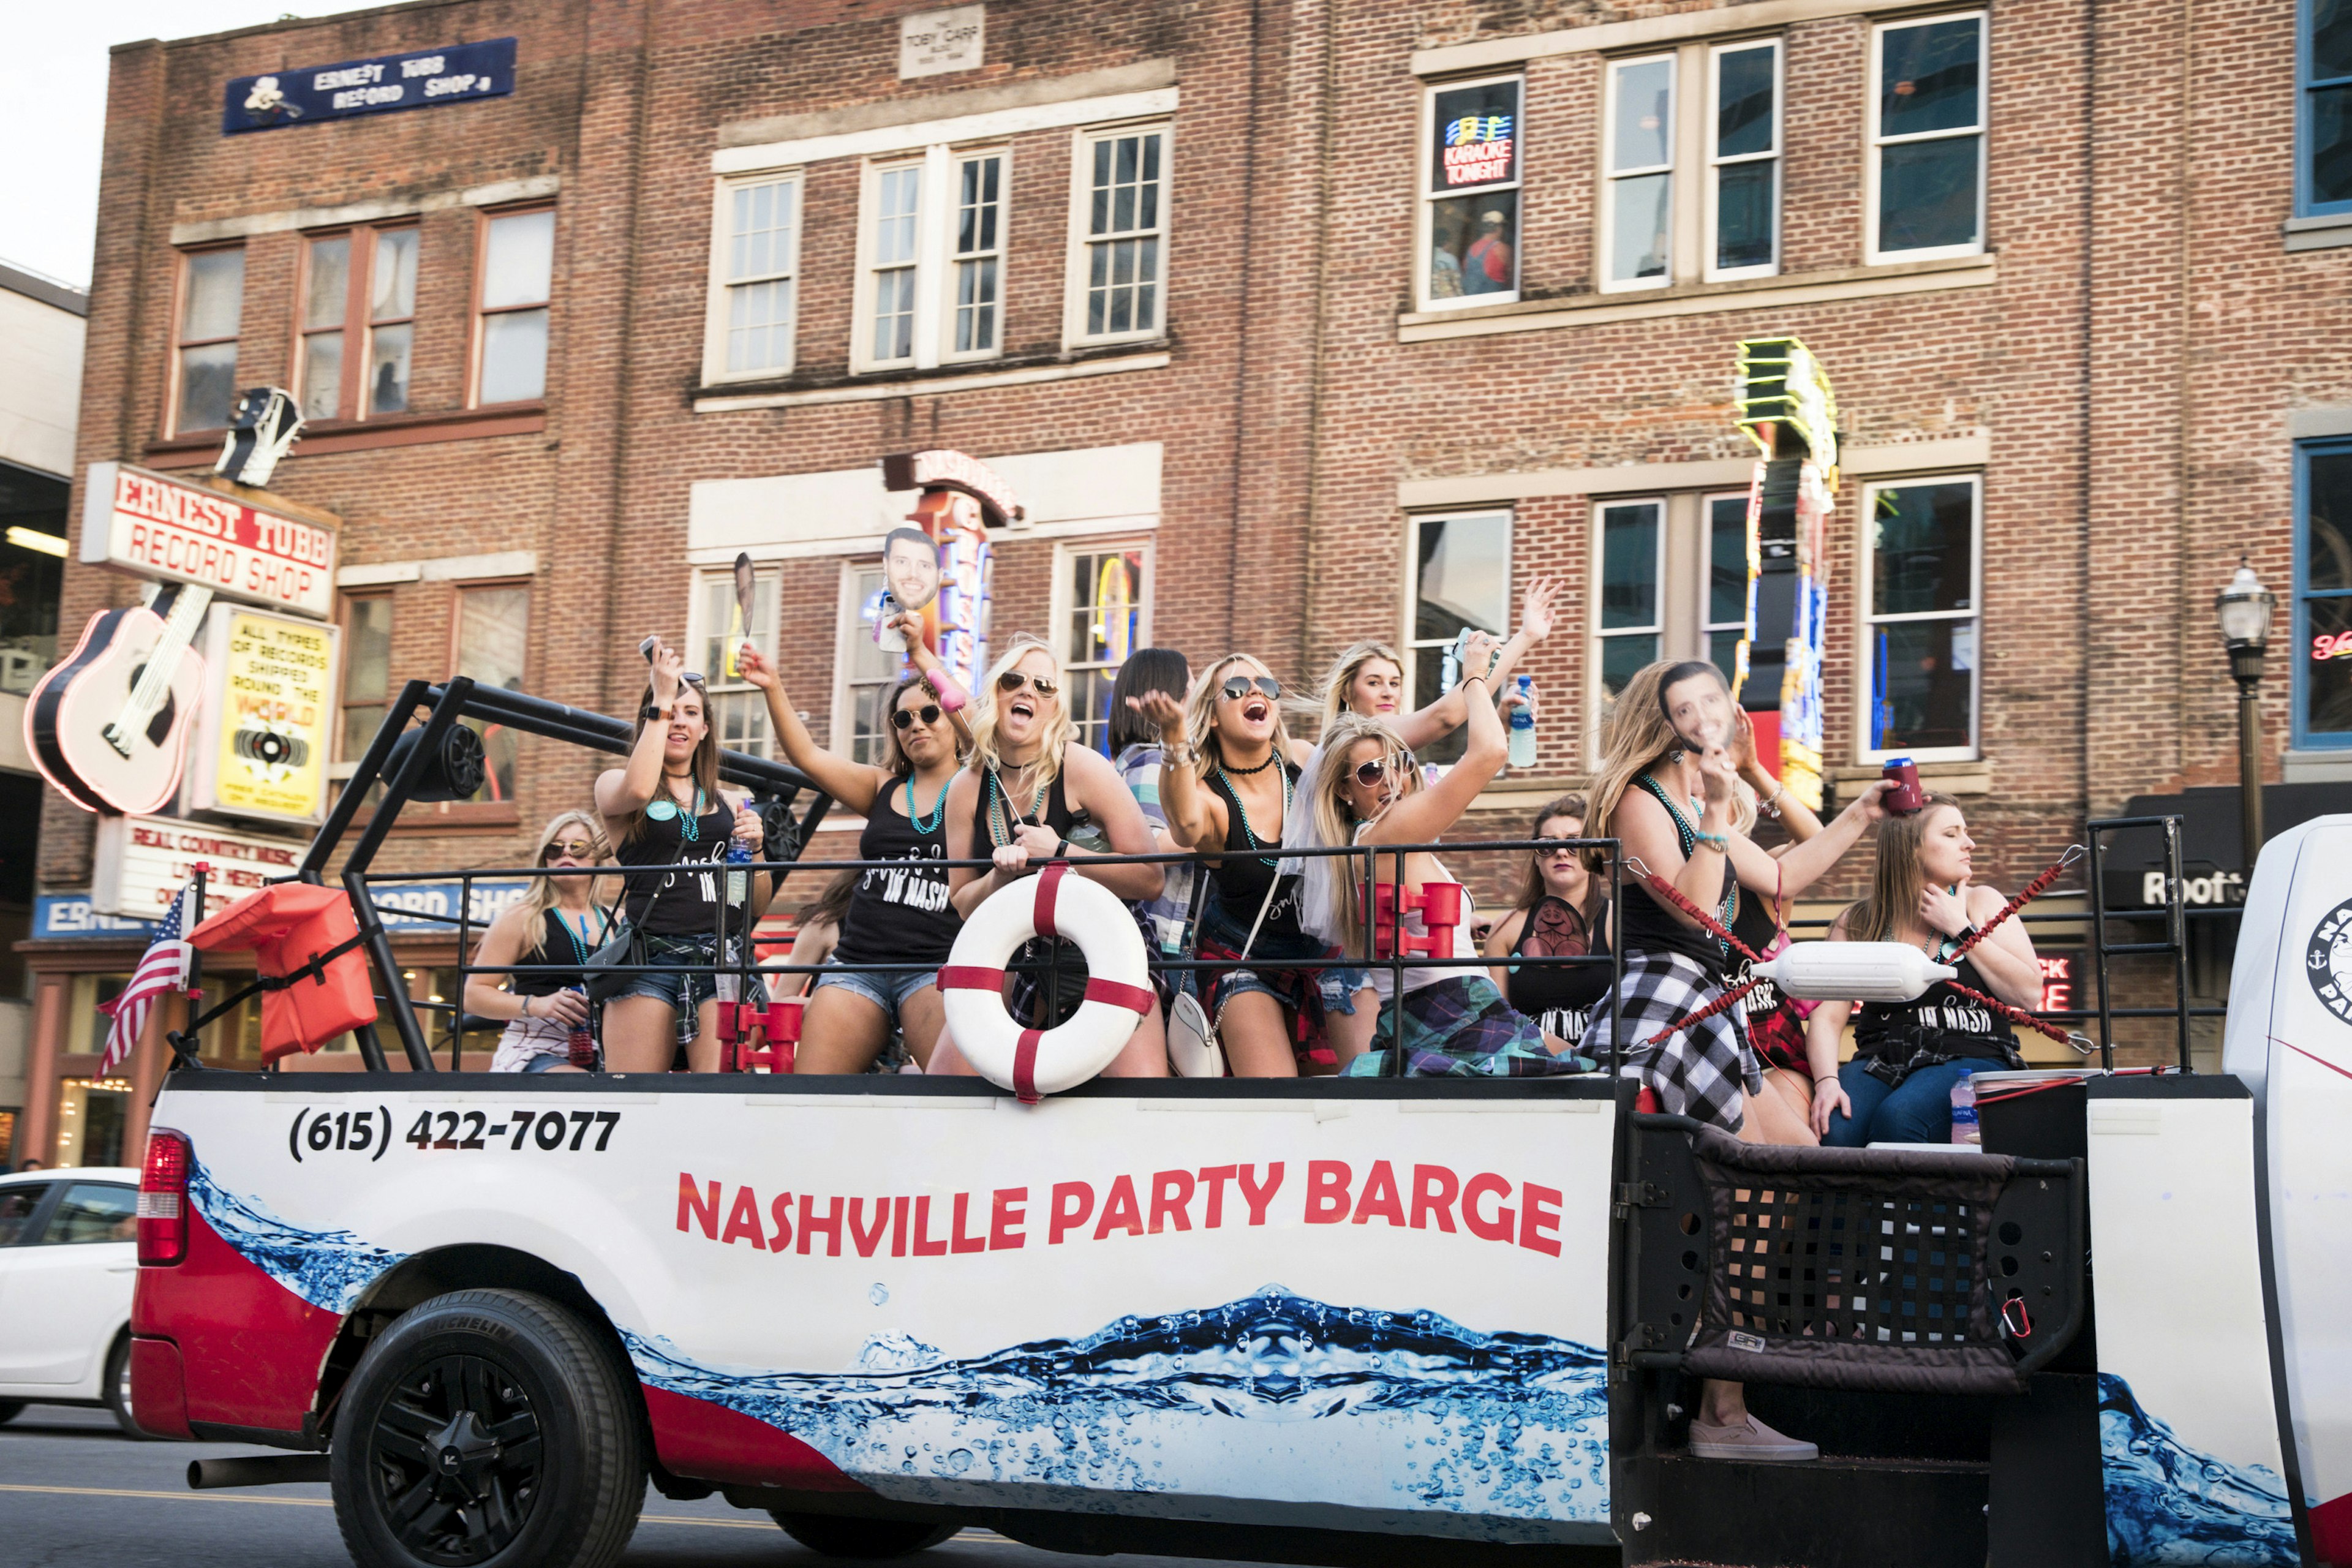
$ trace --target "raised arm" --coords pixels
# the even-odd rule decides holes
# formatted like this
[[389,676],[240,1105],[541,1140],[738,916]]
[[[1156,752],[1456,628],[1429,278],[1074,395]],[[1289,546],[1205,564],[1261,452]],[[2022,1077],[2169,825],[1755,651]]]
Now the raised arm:
[[[644,806],[659,788],[667,728],[667,720],[647,718],[623,767],[604,772],[595,783],[594,796],[599,810],[611,828]],[[678,651],[656,640],[652,661],[651,682],[655,707],[667,710],[678,700],[684,661]]]
[[1777,888],[1783,896],[1794,896],[1828,871],[1866,830],[1875,826],[1885,815],[1880,800],[1892,784],[1883,778],[1871,783],[1816,836],[1785,851],[1776,861],[1748,840],[1738,839],[1754,852],[1739,858],[1741,886],[1761,893],[1772,893]]
[[[1520,630],[1503,645],[1491,669],[1488,692],[1500,691],[1528,649],[1546,639],[1552,630],[1552,605],[1560,586],[1559,580],[1532,577],[1522,597]],[[1463,685],[1458,685],[1421,710],[1400,716],[1395,727],[1407,746],[1416,751],[1450,733],[1467,721],[1468,710]],[[1476,662],[1465,660],[1465,668]]]
[[[1507,752],[1507,733],[1495,704],[1486,698],[1486,677],[1473,674],[1465,678],[1462,688],[1473,694],[1468,703],[1468,735],[1465,754],[1434,785],[1400,796],[1362,836],[1361,842],[1394,844],[1429,843],[1452,827],[1504,765]],[[1474,642],[1471,652],[1479,652],[1479,645]]]
[[974,742],[969,719],[970,694],[962,689],[923,640],[923,619],[921,611],[905,611],[898,618],[898,626],[907,643],[908,659],[938,699],[958,735],[961,750],[968,752]]
[[1181,847],[1196,850],[1222,848],[1227,829],[1227,816],[1223,800],[1202,784],[1186,735],[1184,711],[1179,700],[1165,691],[1154,690],[1127,700],[1130,708],[1150,721],[1160,731],[1163,752],[1159,781],[1160,801],[1171,839]]
[[1816,814],[1788,792],[1784,784],[1764,767],[1758,754],[1752,721],[1744,709],[1735,709],[1730,750],[1739,778],[1755,791],[1760,810],[1777,815],[1792,845],[1808,841],[1819,834],[1824,826]]
[[878,795],[889,785],[892,776],[880,768],[850,761],[818,746],[782,689],[779,672],[760,652],[747,646],[738,653],[739,668],[746,680],[761,690],[772,726],[790,761],[842,805],[862,815],[871,810]]

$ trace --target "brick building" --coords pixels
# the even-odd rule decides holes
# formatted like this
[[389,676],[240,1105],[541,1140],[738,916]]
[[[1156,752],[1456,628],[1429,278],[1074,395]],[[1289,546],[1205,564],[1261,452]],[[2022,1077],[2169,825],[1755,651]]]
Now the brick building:
[[[2232,696],[2208,605],[2242,551],[2282,597],[2264,709],[2268,777],[2304,784],[2352,777],[2344,664],[2295,651],[2346,623],[2336,438],[2352,432],[2352,369],[2340,310],[2352,189],[2328,128],[2352,40],[2301,31],[2289,5],[2200,13],[2025,0],[1993,9],[1790,0],[1690,8],[994,2],[947,9],[690,0],[455,0],[116,50],[78,460],[202,471],[235,386],[292,388],[312,422],[272,489],[340,518],[344,735],[364,737],[389,682],[460,671],[609,712],[631,706],[645,632],[688,638],[690,666],[714,668],[725,563],[748,550],[790,691],[835,746],[868,744],[860,694],[886,673],[858,625],[890,520],[876,460],[935,445],[979,455],[1022,490],[1029,519],[998,541],[993,630],[1052,636],[1092,705],[1123,646],[1248,647],[1294,679],[1360,635],[1407,644],[1422,689],[1461,620],[1496,620],[1533,572],[1569,578],[1559,629],[1532,666],[1547,700],[1539,768],[1488,797],[1498,827],[1583,773],[1610,672],[1724,646],[1710,569],[1754,452],[1731,423],[1730,364],[1740,338],[1801,336],[1835,382],[1846,473],[1833,536],[1824,693],[1832,787],[1900,752],[1968,802],[1996,883],[2020,883],[2096,813],[2236,777]],[[587,759],[495,739],[492,790],[403,820],[391,859],[421,867],[511,864],[549,813],[585,798]],[[511,72],[429,99],[320,71],[512,38]],[[42,886],[89,885],[89,819],[49,801]],[[131,595],[129,579],[71,564],[62,624]],[[350,102],[295,119],[248,85],[261,79]],[[721,697],[732,743],[765,746],[757,702]]]

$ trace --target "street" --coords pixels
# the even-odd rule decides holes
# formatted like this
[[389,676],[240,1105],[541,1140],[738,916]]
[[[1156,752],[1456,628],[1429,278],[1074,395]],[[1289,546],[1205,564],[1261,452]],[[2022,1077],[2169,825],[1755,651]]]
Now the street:
[[[122,1436],[104,1411],[34,1405],[0,1431],[0,1557],[16,1568],[349,1568],[324,1483],[193,1492],[185,1486],[185,1467],[195,1458],[259,1451],[244,1446],[132,1441]],[[798,1546],[765,1516],[733,1509],[719,1499],[677,1503],[649,1490],[640,1525],[623,1562],[637,1568],[698,1568],[703,1564],[763,1564],[789,1568],[835,1562]],[[1071,1561],[982,1531],[969,1531],[920,1558],[941,1568],[1030,1568]],[[1130,1557],[1124,1563],[1199,1567],[1191,1560]]]

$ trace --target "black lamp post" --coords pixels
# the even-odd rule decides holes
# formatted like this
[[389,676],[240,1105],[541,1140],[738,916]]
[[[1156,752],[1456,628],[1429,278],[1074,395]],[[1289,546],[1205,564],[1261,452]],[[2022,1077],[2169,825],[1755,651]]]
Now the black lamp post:
[[2231,673],[2239,689],[2239,742],[2242,800],[2242,827],[2245,869],[2250,880],[2264,837],[2261,782],[2261,742],[2257,690],[2261,680],[2274,595],[2261,584],[2243,556],[2231,581],[2216,597],[2215,613],[2230,659]]

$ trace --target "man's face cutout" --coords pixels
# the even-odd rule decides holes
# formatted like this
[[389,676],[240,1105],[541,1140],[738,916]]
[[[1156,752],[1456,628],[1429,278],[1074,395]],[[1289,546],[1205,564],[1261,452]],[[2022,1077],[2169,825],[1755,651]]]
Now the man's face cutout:
[[902,610],[923,610],[937,595],[940,575],[936,546],[928,535],[915,529],[902,528],[892,531],[886,542],[885,572],[890,590]]

